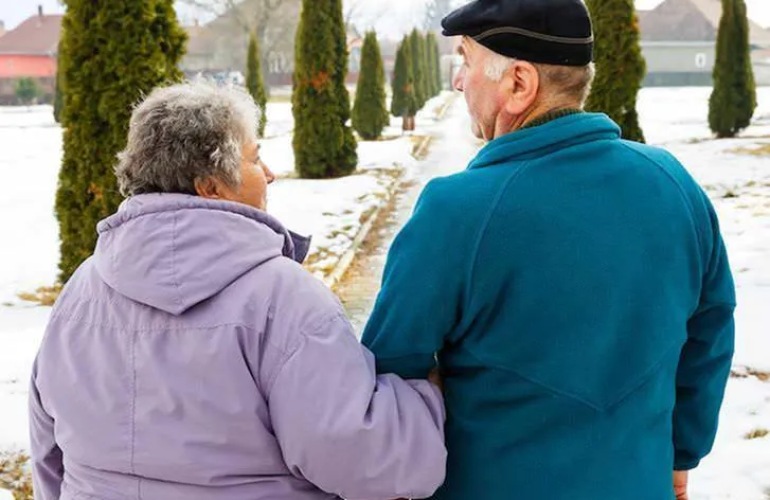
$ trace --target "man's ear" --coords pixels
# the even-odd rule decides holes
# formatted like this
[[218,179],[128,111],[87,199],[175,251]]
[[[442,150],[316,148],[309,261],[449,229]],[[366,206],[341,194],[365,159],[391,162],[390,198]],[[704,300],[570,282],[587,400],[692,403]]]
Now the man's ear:
[[508,70],[504,77],[506,87],[505,89],[507,97],[505,107],[506,111],[510,114],[516,116],[521,115],[531,108],[535,102],[540,89],[540,76],[535,66],[530,63],[523,61],[515,61]]

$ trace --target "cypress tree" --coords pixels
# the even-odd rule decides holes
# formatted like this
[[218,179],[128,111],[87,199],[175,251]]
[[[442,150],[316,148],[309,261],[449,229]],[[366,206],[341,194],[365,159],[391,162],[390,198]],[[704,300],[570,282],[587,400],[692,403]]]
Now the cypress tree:
[[363,139],[368,140],[378,139],[389,122],[389,115],[386,105],[385,79],[383,62],[379,45],[377,39],[376,33],[372,31],[366,34],[362,49],[361,70],[357,85],[356,97],[352,113],[352,121],[353,127]]
[[411,63],[414,80],[415,96],[417,100],[418,109],[422,109],[429,98],[425,68],[424,46],[422,42],[422,36],[418,30],[414,29],[410,35],[409,46],[411,50]]
[[416,94],[411,57],[412,51],[410,46],[412,42],[408,36],[404,38],[398,49],[396,59],[393,81],[393,96],[391,104],[391,112],[394,116],[403,118],[403,131],[414,130],[414,117],[419,109]]
[[343,0],[334,0],[332,9],[335,46],[335,56],[337,70],[334,76],[335,92],[338,96],[339,110],[339,120],[342,125],[343,137],[343,142],[340,154],[341,175],[346,175],[355,171],[358,163],[357,142],[350,124],[351,118],[351,107],[350,96],[346,86],[349,69],[349,56],[347,38],[347,26],[345,22]]
[[55,79],[54,97],[53,104],[53,109],[54,119],[56,123],[61,123],[61,119],[62,97],[63,87],[61,79],[61,74],[57,69],[57,73]]
[[57,50],[57,70],[55,78],[54,100],[53,107],[54,119],[56,123],[61,123],[61,120],[63,101],[64,83],[63,78],[64,72],[63,65],[64,61],[61,56],[63,49],[63,42],[65,38],[62,33]]
[[247,55],[246,88],[260,109],[260,118],[257,131],[260,138],[264,136],[267,121],[267,98],[263,76],[261,69],[257,36],[252,32],[250,36]]
[[426,101],[430,99],[436,95],[434,87],[434,84],[432,72],[432,52],[429,47],[427,36],[423,34],[420,35],[421,53],[424,77],[424,81],[426,96]]
[[715,65],[713,73],[714,85],[709,104],[709,122],[711,130],[720,138],[733,137],[741,130],[749,126],[757,104],[755,83],[750,54],[748,17],[744,0],[722,0],[722,17],[720,21],[717,44]]
[[295,44],[295,62],[294,85],[292,101],[295,126],[293,141],[297,173],[304,178],[327,178],[347,175],[355,170],[357,163],[356,143],[352,130],[347,124],[350,117],[350,100],[345,84],[348,68],[347,47],[341,0],[303,0],[303,6]]
[[434,96],[439,95],[443,89],[441,66],[441,57],[438,42],[434,32],[429,32],[427,36],[428,44],[428,49],[430,53],[431,66],[430,71],[431,79],[433,86]]
[[183,74],[176,67],[184,52],[186,34],[178,24],[172,0],[112,0],[108,2],[94,2],[90,0],[67,0],[63,24],[63,38],[59,57],[66,89],[63,95],[62,125],[64,153],[56,199],[56,212],[60,225],[61,256],[59,277],[65,282],[80,264],[93,252],[96,239],[96,223],[116,210],[122,198],[118,191],[114,171],[116,154],[126,146],[129,121],[133,105],[157,85],[180,80]]
[[585,0],[592,15],[596,40],[595,46],[596,76],[591,94],[586,105],[588,110],[606,113],[622,127],[623,138],[644,143],[644,136],[638,121],[636,106],[637,95],[646,72],[646,64],[641,52],[639,26],[633,0]]

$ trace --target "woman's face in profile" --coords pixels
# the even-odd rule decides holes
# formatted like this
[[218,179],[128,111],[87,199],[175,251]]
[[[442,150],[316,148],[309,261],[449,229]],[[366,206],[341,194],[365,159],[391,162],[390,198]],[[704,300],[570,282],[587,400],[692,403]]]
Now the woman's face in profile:
[[242,183],[238,191],[234,193],[235,199],[230,200],[245,204],[259,209],[265,211],[267,207],[267,185],[271,183],[275,180],[275,176],[263,162],[260,156],[260,149],[258,144],[250,142],[244,146],[242,151],[241,172]]
[[210,178],[200,181],[196,181],[196,190],[198,195],[205,198],[223,200],[241,203],[265,211],[267,207],[267,186],[275,180],[275,176],[261,160],[259,146],[256,142],[249,141],[242,149],[242,155],[240,168],[241,184],[236,188],[231,187],[221,180],[214,178]]

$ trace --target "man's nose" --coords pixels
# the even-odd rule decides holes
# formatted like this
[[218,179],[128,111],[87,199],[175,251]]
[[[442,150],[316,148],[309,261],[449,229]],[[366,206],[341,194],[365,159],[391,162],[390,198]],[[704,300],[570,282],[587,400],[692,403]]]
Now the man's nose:
[[455,75],[452,83],[455,90],[462,92],[464,91],[464,76],[465,70],[461,68]]

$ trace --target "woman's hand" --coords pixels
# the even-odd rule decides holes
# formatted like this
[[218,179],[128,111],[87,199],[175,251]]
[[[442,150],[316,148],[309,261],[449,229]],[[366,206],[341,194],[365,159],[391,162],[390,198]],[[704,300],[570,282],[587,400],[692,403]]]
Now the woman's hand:
[[439,388],[443,392],[444,388],[443,385],[443,381],[438,367],[434,367],[431,371],[428,377],[428,380]]

